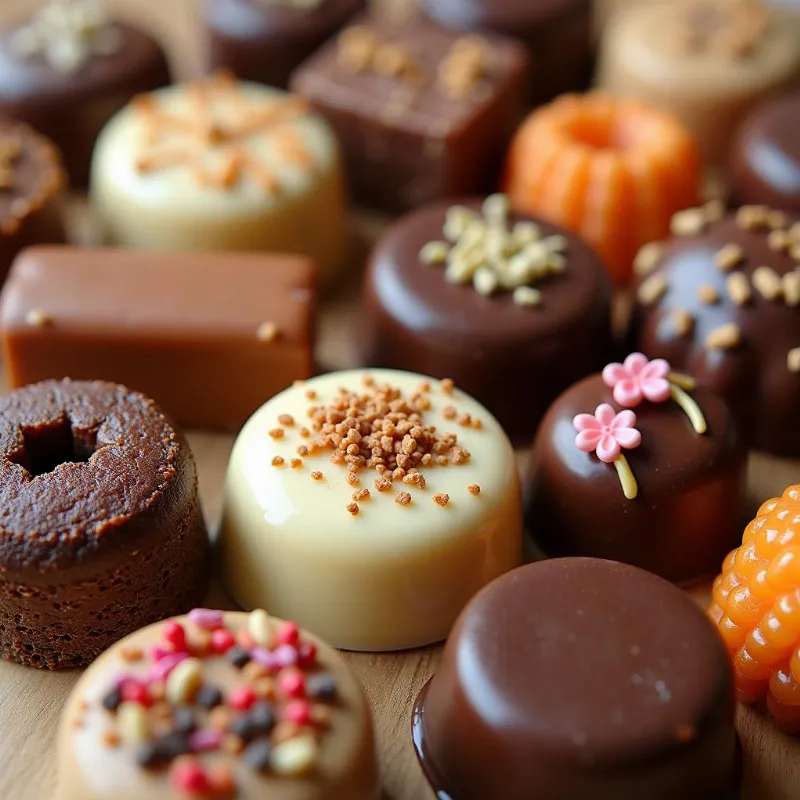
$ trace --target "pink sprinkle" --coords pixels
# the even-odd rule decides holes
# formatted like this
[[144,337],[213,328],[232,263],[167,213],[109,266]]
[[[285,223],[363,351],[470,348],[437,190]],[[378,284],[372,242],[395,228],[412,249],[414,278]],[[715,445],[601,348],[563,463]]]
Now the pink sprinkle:
[[255,703],[256,695],[252,688],[248,686],[243,685],[232,688],[228,696],[228,704],[237,711],[246,711]]
[[274,662],[278,668],[282,668],[296,666],[298,662],[298,651],[290,645],[286,644],[281,644],[272,651]]
[[285,720],[301,726],[309,724],[311,720],[311,708],[309,703],[304,700],[292,700],[284,706],[283,717]]
[[235,639],[232,633],[225,628],[216,628],[211,635],[211,648],[213,653],[220,654],[225,654],[235,643]]
[[249,650],[254,647],[256,643],[250,633],[246,628],[242,628],[237,635],[239,646],[246,650]]
[[299,628],[296,622],[285,622],[278,632],[276,639],[279,644],[296,645],[299,638]]
[[184,652],[178,652],[174,653],[168,653],[150,668],[147,675],[148,680],[153,681],[162,680],[166,679],[176,666],[189,657],[188,653]]
[[305,696],[305,679],[301,671],[295,668],[288,668],[279,672],[278,679],[279,690],[286,696],[294,698],[301,698]]
[[186,649],[187,642],[185,630],[181,624],[173,620],[169,620],[164,623],[162,631],[163,639],[170,645],[173,651],[181,651]]
[[125,683],[121,686],[122,700],[128,702],[137,703],[145,707],[149,707],[152,703],[146,686],[132,680]]
[[149,649],[149,653],[150,657],[153,662],[158,662],[167,655],[172,654],[172,651],[167,649],[160,645],[152,645]]
[[307,669],[313,668],[316,664],[317,652],[317,646],[312,642],[305,641],[300,643],[297,649],[298,651],[298,663],[302,668]]
[[188,794],[207,794],[212,790],[212,786],[202,766],[196,762],[192,761],[176,761],[173,765],[170,771],[170,778],[172,785],[176,790]]
[[130,682],[138,683],[138,678],[129,673],[121,673],[115,677],[114,681],[116,686],[121,689],[125,686],[124,685]]
[[221,731],[209,729],[195,731],[191,735],[189,741],[190,746],[193,752],[205,752],[214,750],[218,748],[222,740],[223,735]]
[[250,655],[251,659],[260,665],[270,670],[276,670],[280,668],[280,665],[273,652],[261,647],[257,647],[250,651]]
[[217,610],[202,608],[196,608],[189,612],[188,618],[191,623],[205,629],[210,630],[221,627],[223,623],[223,615],[221,611]]

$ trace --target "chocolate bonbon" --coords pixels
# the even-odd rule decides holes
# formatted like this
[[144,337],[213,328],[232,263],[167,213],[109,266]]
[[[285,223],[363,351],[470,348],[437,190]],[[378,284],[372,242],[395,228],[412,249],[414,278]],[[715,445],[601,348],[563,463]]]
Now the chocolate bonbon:
[[485,404],[512,437],[528,442],[550,402],[571,383],[602,368],[611,355],[611,285],[598,258],[576,237],[549,223],[509,211],[507,197],[495,194],[484,200],[473,198],[431,204],[401,219],[381,237],[372,255],[365,282],[365,312],[358,339],[364,364],[413,370],[455,380],[456,384]]
[[203,0],[199,5],[205,31],[206,64],[210,70],[228,68],[241,79],[286,88],[291,74],[300,64],[333,35],[355,14],[363,8],[364,0]]
[[800,142],[797,135],[797,121],[800,116],[800,92],[794,91],[764,101],[751,111],[737,132],[731,149],[730,174],[732,194],[739,204],[764,204],[800,216]]
[[593,58],[593,48],[591,40],[592,4],[589,0],[551,0],[547,2],[519,2],[515,0],[422,0],[421,7],[434,19],[446,27],[464,31],[490,31],[519,39],[528,47],[532,64],[531,98],[534,103],[547,102],[563,92],[585,89],[589,82]]
[[712,390],[698,386],[690,376],[674,372],[669,363],[660,359],[651,361],[641,354],[632,354],[622,363],[608,365],[601,375],[589,377],[570,388],[555,401],[538,429],[524,490],[527,528],[536,543],[547,556],[594,556],[628,562],[676,582],[691,582],[715,573],[722,558],[738,540],[745,485],[746,451],[735,418],[726,403]]
[[442,640],[469,598],[492,578],[520,564],[522,526],[518,480],[512,447],[496,420],[479,404],[449,382],[392,370],[334,372],[292,387],[268,402],[251,418],[238,437],[229,463],[220,536],[224,583],[244,608],[267,607],[316,631],[338,648],[378,651],[406,649]]
[[0,32],[0,113],[24,121],[54,140],[63,154],[72,183],[79,188],[87,184],[92,151],[98,134],[108,119],[137,93],[153,90],[170,83],[169,66],[160,44],[148,34],[128,24],[113,21],[103,0],[42,0],[31,17]]
[[700,800],[731,798],[736,776],[736,742],[732,675],[722,642],[702,612],[684,592],[648,572],[624,564],[587,558],[564,558],[527,565],[500,578],[480,592],[465,609],[446,644],[442,662],[417,703],[413,720],[414,741],[424,769],[439,797],[467,800],[495,797],[546,800],[673,800],[678,797]]
[[61,203],[67,179],[59,155],[51,142],[24,124],[0,118],[0,283],[4,280],[17,254],[26,247],[43,243],[59,243],[65,241],[66,234],[62,217]]
[[306,258],[266,254],[163,254],[116,250],[43,247],[30,249],[20,256],[0,299],[0,322],[8,381],[15,386],[64,375],[80,378],[96,377],[131,385],[151,396],[184,427],[238,428],[265,400],[292,383],[311,375],[316,303],[316,270]]
[[612,18],[603,35],[597,85],[610,92],[643,99],[676,114],[697,136],[705,158],[713,164],[725,164],[732,135],[746,112],[767,93],[789,85],[800,75],[800,21],[757,0],[676,0],[676,2],[639,4],[626,8]]
[[245,798],[279,800],[377,800],[381,792],[368,701],[343,659],[321,640],[292,623],[270,617],[260,608],[249,614],[196,608],[186,615],[141,629],[107,651],[87,670],[73,690],[62,715],[58,739],[58,778],[55,800],[112,800],[145,796],[153,800]]
[[744,206],[734,214],[724,215],[719,207],[713,205],[683,211],[672,220],[673,238],[646,246],[637,257],[639,280],[630,341],[649,356],[666,358],[675,368],[691,373],[700,384],[711,386],[721,393],[740,418],[750,446],[777,455],[792,457],[800,454],[800,434],[793,422],[800,399],[800,272],[797,268],[800,226],[782,212],[762,206]]
[[304,99],[267,87],[238,81],[223,72],[195,83],[183,84],[141,96],[116,115],[102,133],[93,159],[91,197],[108,243],[132,248],[177,251],[262,251],[298,254],[313,257],[326,277],[345,266],[346,229],[343,182],[336,140],[323,119],[310,112]]
[[0,557],[0,656],[24,664],[52,669],[84,666],[111,644],[137,628],[196,604],[205,592],[209,561],[208,543],[197,492],[196,466],[186,440],[151,400],[118,384],[64,380],[39,383],[17,390],[0,399],[0,497],[4,510]]
[[328,119],[341,141],[354,200],[365,206],[392,212],[406,211],[433,200],[483,191],[495,184],[504,152],[522,112],[529,59],[523,47],[512,40],[489,34],[478,36],[443,30],[424,20],[414,18],[398,22],[378,16],[361,18],[304,63],[292,78],[292,89],[309,98],[313,106]]

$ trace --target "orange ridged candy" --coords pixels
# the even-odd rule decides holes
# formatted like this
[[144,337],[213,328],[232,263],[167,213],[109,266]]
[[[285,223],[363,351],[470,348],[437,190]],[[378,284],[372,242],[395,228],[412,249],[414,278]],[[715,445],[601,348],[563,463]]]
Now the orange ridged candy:
[[505,189],[514,208],[542,217],[576,232],[602,256],[613,279],[619,284],[630,280],[634,257],[644,244],[667,237],[673,213],[698,204],[701,169],[699,150],[693,135],[674,117],[643,102],[599,93],[566,95],[531,113],[518,132],[510,149],[505,171]]
[[782,497],[770,500],[762,505],[756,517],[747,525],[741,546],[727,555],[720,575],[715,580],[709,613],[719,630],[733,660],[737,698],[746,703],[764,702],[780,727],[791,733],[800,733],[800,485],[787,487]]

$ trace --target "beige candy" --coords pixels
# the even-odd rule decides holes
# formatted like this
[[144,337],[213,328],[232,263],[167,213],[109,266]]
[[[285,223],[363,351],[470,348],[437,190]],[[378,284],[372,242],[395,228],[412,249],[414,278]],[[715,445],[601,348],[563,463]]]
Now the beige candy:
[[91,198],[109,243],[144,249],[184,251],[241,251],[258,250],[299,254],[315,258],[327,278],[344,266],[346,226],[343,176],[337,143],[326,121],[303,108],[302,100],[279,90],[218,76],[196,84],[174,86],[152,93],[126,107],[111,120],[99,138],[92,165]]
[[[55,800],[175,800],[180,797],[170,786],[167,769],[147,771],[136,764],[136,754],[140,745],[128,744],[126,738],[110,747],[106,734],[114,725],[114,716],[102,707],[101,699],[121,673],[140,677],[148,671],[149,661],[132,662],[121,657],[125,650],[136,649],[146,653],[149,646],[161,641],[161,622],[132,634],[108,650],[87,669],[74,688],[63,711],[58,732],[58,773]],[[252,800],[379,800],[380,786],[370,713],[363,692],[342,658],[318,638],[304,631],[302,637],[317,644],[320,667],[333,675],[337,686],[337,700],[329,706],[331,724],[319,733],[313,766],[299,775],[289,774],[291,765],[286,757],[281,764],[288,777],[281,777],[273,772],[261,775],[253,772],[241,757],[219,752],[205,754],[199,758],[204,767],[227,765],[231,768],[239,790],[236,796]],[[225,692],[243,683],[242,674],[220,656],[202,659],[204,678]],[[226,612],[225,625],[235,631],[246,627],[248,615],[241,612]],[[188,620],[182,616],[179,620],[186,626]]]
[[[396,480],[389,492],[376,491],[374,469],[361,470],[359,487],[348,484],[346,466],[331,463],[329,449],[304,458],[302,468],[292,469],[290,461],[306,440],[299,435],[299,427],[308,423],[307,408],[330,402],[340,386],[363,392],[363,371],[332,373],[291,388],[269,401],[246,424],[235,445],[228,470],[221,537],[224,578],[228,590],[246,608],[263,607],[272,614],[289,617],[325,637],[335,646],[354,650],[387,651],[421,646],[444,638],[467,601],[485,584],[520,563],[522,532],[519,485],[512,447],[498,423],[484,408],[457,388],[450,397],[441,390],[439,381],[405,372],[371,370],[374,380],[402,388],[408,398],[422,383],[429,383],[432,408],[423,413],[423,425],[435,425],[439,434],[454,432],[471,457],[467,464],[419,468],[427,483],[423,489]],[[448,405],[481,421],[480,429],[460,425],[443,414]],[[359,503],[359,513],[353,517],[346,509],[356,488],[367,488],[371,498]],[[279,427],[278,415],[290,415],[295,422],[277,439],[269,433]],[[397,494],[408,493],[408,504],[397,503]],[[470,486],[480,485],[480,494],[469,493]],[[275,457],[283,459],[282,466],[271,466]],[[316,392],[316,399],[306,399],[308,390]],[[322,478],[312,480],[312,472],[322,472]]]

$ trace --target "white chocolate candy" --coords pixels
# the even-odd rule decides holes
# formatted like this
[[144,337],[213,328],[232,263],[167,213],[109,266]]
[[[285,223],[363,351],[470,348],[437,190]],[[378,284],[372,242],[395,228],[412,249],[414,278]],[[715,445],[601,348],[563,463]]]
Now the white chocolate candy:
[[170,87],[136,99],[109,122],[98,141],[92,164],[91,197],[109,243],[144,249],[195,251],[202,250],[235,251],[260,250],[306,255],[316,259],[324,275],[329,276],[343,266],[346,242],[345,196],[338,144],[324,119],[308,111],[303,99],[272,88],[237,81],[223,74],[198,83]]
[[[246,608],[264,607],[271,615],[288,616],[340,648],[381,652],[416,647],[444,639],[466,602],[486,583],[521,563],[522,525],[519,484],[512,447],[497,421],[480,404],[456,388],[449,396],[438,381],[418,375],[388,370],[334,372],[292,387],[267,402],[246,424],[235,445],[228,470],[221,535],[224,579],[229,592]],[[340,387],[359,393],[368,391],[363,382],[368,373],[376,382],[399,388],[407,400],[427,382],[430,408],[421,412],[420,426],[436,428],[436,435],[457,434],[457,445],[471,453],[467,463],[418,466],[426,482],[423,489],[396,479],[389,491],[378,491],[374,481],[380,477],[375,468],[365,467],[358,474],[359,486],[349,484],[347,465],[331,463],[331,449],[323,449],[302,458],[302,467],[293,468],[290,460],[300,458],[296,450],[318,436],[301,437],[300,428],[312,425],[307,410],[333,402]],[[457,424],[447,406],[480,421],[480,427]],[[357,515],[347,511],[357,490],[369,489],[370,499],[357,501]],[[396,502],[403,491],[411,495],[408,505]],[[280,415],[291,415],[294,424],[279,424]],[[284,459],[281,466],[272,465],[275,458]]]

